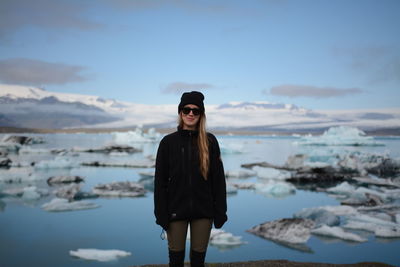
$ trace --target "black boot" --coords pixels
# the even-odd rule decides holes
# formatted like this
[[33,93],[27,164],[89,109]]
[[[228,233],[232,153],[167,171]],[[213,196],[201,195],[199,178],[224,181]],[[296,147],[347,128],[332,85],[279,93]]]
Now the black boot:
[[206,252],[199,252],[192,250],[191,249],[190,258],[191,267],[204,267],[205,258],[206,254]]
[[173,251],[169,250],[169,267],[183,267],[184,265],[185,251]]

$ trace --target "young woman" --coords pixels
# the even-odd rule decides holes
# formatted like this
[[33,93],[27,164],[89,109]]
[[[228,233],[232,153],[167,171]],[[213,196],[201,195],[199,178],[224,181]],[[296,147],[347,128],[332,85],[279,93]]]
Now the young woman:
[[188,225],[190,225],[191,246],[190,251],[190,257],[191,267],[204,266],[204,261],[213,222],[215,227],[220,229],[227,220],[226,187],[223,165],[221,160],[218,142],[214,135],[207,133],[205,127],[206,119],[202,93],[193,91],[183,94],[178,108],[179,118],[179,125],[177,131],[164,137],[161,141],[158,149],[156,163],[154,199],[156,223],[167,231],[169,255],[169,266],[183,266],[185,255],[185,247]]

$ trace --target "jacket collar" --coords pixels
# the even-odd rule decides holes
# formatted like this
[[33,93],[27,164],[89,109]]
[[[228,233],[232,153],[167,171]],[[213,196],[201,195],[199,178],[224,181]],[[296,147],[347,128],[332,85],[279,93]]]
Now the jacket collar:
[[181,134],[179,135],[186,136],[198,136],[198,130],[185,130],[182,128],[178,126],[177,128],[179,133]]

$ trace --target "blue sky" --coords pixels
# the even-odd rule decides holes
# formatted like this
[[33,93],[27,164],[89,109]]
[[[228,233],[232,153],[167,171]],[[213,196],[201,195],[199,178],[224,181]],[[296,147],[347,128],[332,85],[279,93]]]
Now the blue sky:
[[47,91],[87,94],[145,104],[176,104],[183,91],[200,90],[206,94],[206,104],[220,104],[232,101],[266,101],[278,103],[288,103],[312,109],[346,109],[400,107],[400,0],[254,0],[239,1],[126,0],[1,0],[0,5],[0,83],[43,86]]

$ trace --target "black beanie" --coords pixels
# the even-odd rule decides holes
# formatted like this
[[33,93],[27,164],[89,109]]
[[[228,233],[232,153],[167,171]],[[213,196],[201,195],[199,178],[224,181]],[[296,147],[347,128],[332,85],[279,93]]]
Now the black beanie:
[[201,112],[204,113],[205,110],[203,100],[204,100],[204,96],[201,92],[195,91],[191,91],[193,92],[187,92],[183,93],[181,97],[181,101],[178,107],[178,113],[182,110],[185,105],[192,104],[198,106]]

